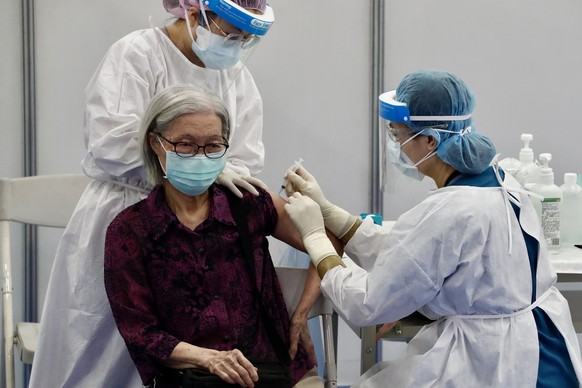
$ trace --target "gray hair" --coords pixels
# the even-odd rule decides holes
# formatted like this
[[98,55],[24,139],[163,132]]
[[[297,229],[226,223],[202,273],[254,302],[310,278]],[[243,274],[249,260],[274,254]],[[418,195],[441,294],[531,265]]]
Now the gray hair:
[[149,104],[143,116],[140,128],[140,139],[142,147],[142,156],[150,182],[154,184],[161,184],[164,174],[157,156],[149,143],[149,133],[154,132],[165,133],[175,119],[186,114],[205,113],[214,114],[220,118],[222,125],[221,132],[223,137],[228,141],[230,134],[230,120],[228,111],[222,99],[212,91],[204,87],[189,85],[178,85],[169,87],[156,94]]

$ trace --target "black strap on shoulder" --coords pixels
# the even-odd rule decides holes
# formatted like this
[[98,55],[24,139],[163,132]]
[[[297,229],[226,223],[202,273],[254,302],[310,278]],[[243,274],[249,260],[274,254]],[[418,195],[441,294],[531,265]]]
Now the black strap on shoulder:
[[259,302],[259,308],[263,322],[268,335],[272,342],[272,345],[280,361],[287,365],[291,362],[288,352],[288,347],[277,331],[264,306],[256,277],[256,272],[254,256],[252,252],[251,240],[248,227],[247,216],[246,209],[241,199],[235,197],[232,193],[228,193],[227,195],[231,211],[234,219],[237,225],[238,230],[248,271],[250,272],[251,280],[255,284],[254,291]]

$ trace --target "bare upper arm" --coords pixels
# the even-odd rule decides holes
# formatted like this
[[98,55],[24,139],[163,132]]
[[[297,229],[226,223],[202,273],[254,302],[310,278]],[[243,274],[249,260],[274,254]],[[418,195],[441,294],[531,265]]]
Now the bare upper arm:
[[273,236],[274,237],[301,251],[305,251],[301,236],[283,206],[288,202],[274,192],[268,192],[271,196],[278,215],[278,221]]
[[[278,220],[273,237],[274,237],[290,245],[299,250],[305,252],[302,238],[300,234],[287,213],[284,208],[287,201],[275,193],[273,192],[268,192],[271,196],[278,215]],[[340,257],[343,255],[343,249],[344,247],[340,240],[333,235],[326,228],[326,234],[334,246]]]

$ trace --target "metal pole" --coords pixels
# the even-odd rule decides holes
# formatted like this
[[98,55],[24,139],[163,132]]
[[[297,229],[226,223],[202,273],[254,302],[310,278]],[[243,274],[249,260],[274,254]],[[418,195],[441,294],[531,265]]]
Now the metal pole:
[[384,0],[372,0],[372,100],[372,126],[371,130],[372,136],[372,164],[371,169],[372,173],[371,188],[371,208],[373,213],[383,214],[383,193],[381,188],[382,180],[380,153],[381,147],[379,127],[379,116],[378,97],[384,89]]
[[[36,130],[36,88],[35,65],[35,23],[34,0],[22,0],[23,70],[23,91],[24,153],[24,176],[37,176],[37,164],[36,157],[37,153]],[[37,256],[37,228],[27,224],[24,229],[24,289],[25,321],[38,322],[37,301],[37,273],[38,269]],[[28,386],[30,367],[25,367],[24,374],[25,386]]]
[[[371,130],[372,136],[372,157],[371,208],[373,213],[383,214],[383,193],[381,189],[382,181],[382,172],[380,156],[381,144],[381,134],[379,130],[379,110],[378,97],[384,88],[384,0],[372,0],[372,110],[372,126]],[[375,336],[376,330],[375,326],[360,328],[361,350],[361,373],[366,372],[376,361],[376,350],[377,346]]]

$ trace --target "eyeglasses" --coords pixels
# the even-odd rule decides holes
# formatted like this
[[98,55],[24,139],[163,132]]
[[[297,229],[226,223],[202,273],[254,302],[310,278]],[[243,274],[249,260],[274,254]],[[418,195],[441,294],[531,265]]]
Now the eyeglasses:
[[202,149],[204,154],[207,158],[214,159],[220,158],[224,156],[229,146],[226,141],[223,137],[224,143],[213,142],[202,146],[194,143],[188,142],[174,142],[167,139],[157,132],[154,132],[157,136],[173,146],[174,147],[174,151],[178,156],[186,158],[192,157],[198,154],[199,150]]
[[401,142],[403,139],[408,138],[412,135],[413,132],[409,129],[401,128],[396,128],[390,127],[388,121],[385,125],[385,127],[386,131],[391,140],[395,142]]
[[251,47],[259,41],[259,37],[257,35],[251,34],[246,37],[242,34],[236,33],[226,33],[208,14],[208,18],[214,25],[224,37],[224,42],[225,46],[232,46],[241,41],[243,48]]

